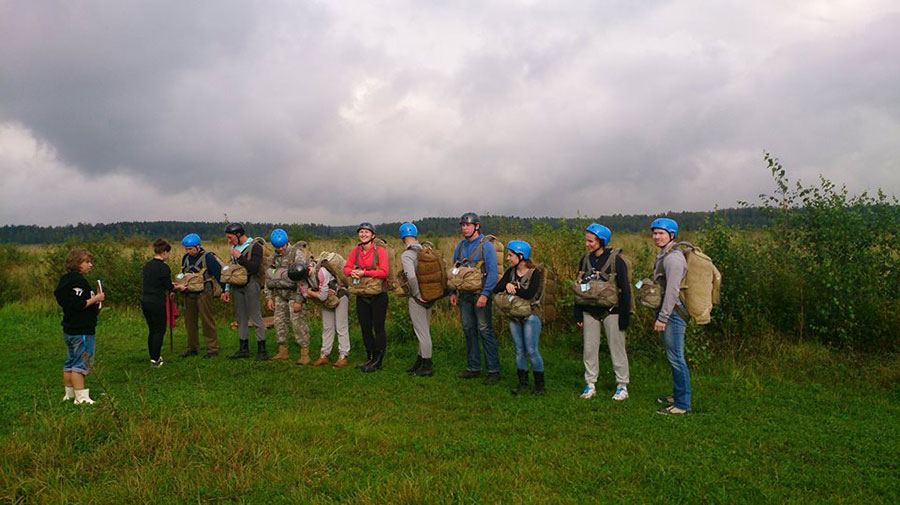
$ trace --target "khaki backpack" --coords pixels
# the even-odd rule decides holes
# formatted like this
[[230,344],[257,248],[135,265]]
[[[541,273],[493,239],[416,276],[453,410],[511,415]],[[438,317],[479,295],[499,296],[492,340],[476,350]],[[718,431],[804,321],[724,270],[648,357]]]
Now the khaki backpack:
[[[387,279],[379,279],[371,277],[362,277],[358,279],[349,278],[349,283],[348,289],[351,294],[362,296],[375,296],[387,290],[397,289],[398,283],[395,270],[389,263],[388,268],[389,275]],[[373,239],[373,261],[371,267],[365,270],[374,270],[379,267],[378,248],[380,247],[385,249],[386,257],[390,258],[392,255],[392,250],[383,239]],[[355,258],[354,269],[361,268],[359,261],[359,245],[357,245]]]
[[[504,244],[492,235],[483,235],[472,256],[480,259],[473,265],[469,258],[458,258],[455,264],[447,271],[448,287],[453,290],[478,293],[483,289],[486,273],[484,269],[484,262],[490,260],[483,257],[484,240],[491,242],[496,250],[498,279],[502,278]],[[457,251],[461,251],[461,243],[457,245]]]
[[207,286],[213,297],[218,297],[221,293],[221,286],[217,280],[208,274],[207,259],[207,255],[212,255],[214,260],[218,262],[220,267],[224,264],[215,253],[201,249],[201,254],[199,259],[193,264],[189,264],[187,259],[188,255],[185,254],[182,261],[182,268],[180,273],[176,275],[173,284],[186,286],[186,292],[191,293],[200,293],[206,290]]
[[[417,252],[415,271],[421,298],[427,302],[435,301],[445,296],[447,289],[447,272],[442,251],[434,247],[434,244],[428,241],[420,242],[421,248]],[[398,257],[396,263],[398,270],[398,287],[393,292],[399,296],[410,296],[409,284],[405,271],[402,267],[402,263]]]
[[527,317],[531,315],[538,315],[545,322],[551,322],[556,318],[555,303],[555,296],[557,289],[557,274],[546,266],[538,263],[517,283],[520,288],[526,289],[534,275],[538,275],[541,280],[541,288],[534,300],[526,300],[520,297],[503,292],[494,294],[494,304],[502,314],[511,317]]
[[[688,315],[700,325],[708,324],[711,319],[711,308],[720,302],[721,274],[710,257],[703,253],[701,249],[686,241],[680,241],[673,247],[670,253],[676,249],[681,250],[685,257],[687,270],[680,286],[679,297],[687,310]],[[664,271],[655,271],[653,279],[643,279],[638,285],[638,295],[642,305],[656,309],[661,306],[663,295],[660,279],[664,276]]]
[[[247,269],[243,266],[239,264],[232,258],[231,263],[222,266],[221,281],[241,287],[249,283],[249,275]],[[257,280],[261,286],[265,281],[265,265],[267,265],[267,245],[264,239],[258,237],[252,239],[251,244],[244,249],[241,254],[246,255],[248,259],[251,257],[253,247],[256,243],[261,245],[262,255],[260,267],[256,275]]]
[[[622,253],[622,249],[612,249],[604,265],[598,270],[593,270],[590,260],[591,253],[584,254],[580,263],[579,271],[573,284],[575,303],[579,305],[606,307],[614,307],[618,305],[620,293],[617,283],[617,277],[616,258],[621,257],[626,266],[626,284],[631,286],[632,265],[630,259]],[[631,300],[631,312],[634,313],[637,302],[633,293]]]
[[[340,298],[348,295],[347,286],[347,278],[343,273],[343,268],[345,264],[344,258],[340,254],[325,251],[319,254],[312,277],[309,281],[310,288],[315,290],[328,289],[335,291],[335,295],[329,295],[324,301],[320,300],[316,297],[311,298],[314,302],[322,304],[325,308],[332,309],[336,308],[340,302]],[[325,268],[334,278],[331,285],[323,286],[318,286],[318,272],[320,268]]]
[[290,246],[284,253],[292,262],[289,267],[274,267],[275,256],[269,257],[272,258],[272,263],[267,265],[265,273],[266,287],[269,289],[295,289],[297,286],[297,282],[290,279],[288,275],[289,268],[295,264],[300,264],[305,267],[312,258],[312,254],[307,242],[300,241]]

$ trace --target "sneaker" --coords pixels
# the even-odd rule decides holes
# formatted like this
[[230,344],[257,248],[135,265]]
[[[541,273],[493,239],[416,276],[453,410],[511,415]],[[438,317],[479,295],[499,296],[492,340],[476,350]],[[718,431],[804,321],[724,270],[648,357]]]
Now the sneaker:
[[583,399],[589,399],[595,396],[596,392],[594,384],[587,383],[583,392],[580,396]]
[[157,360],[150,360],[150,366],[153,368],[160,368],[163,364],[163,358],[161,357]]
[[477,378],[481,376],[481,370],[469,370],[467,369],[457,375],[458,378],[463,379],[468,379]]
[[618,401],[624,401],[629,397],[628,393],[627,388],[620,386],[616,390],[614,395],[612,397],[613,400]]
[[673,405],[674,403],[674,397],[672,396],[665,396],[661,397],[658,397],[657,400],[656,400],[658,404],[667,405]]
[[657,413],[663,415],[687,415],[690,411],[679,408],[672,405],[671,405],[658,409]]

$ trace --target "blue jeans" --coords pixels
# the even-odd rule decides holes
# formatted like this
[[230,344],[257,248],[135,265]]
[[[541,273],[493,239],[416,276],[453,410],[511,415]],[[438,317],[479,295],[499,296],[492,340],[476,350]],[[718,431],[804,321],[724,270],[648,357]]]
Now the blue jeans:
[[[480,294],[474,293],[460,293],[458,299],[461,317],[461,322],[466,339],[467,349],[467,371],[481,371],[480,349],[483,344],[487,373],[500,372],[500,366],[497,341],[492,329],[492,301],[490,297],[487,298],[487,305],[483,308],[475,308],[475,302]],[[479,335],[482,340],[479,344]]]
[[509,323],[510,330],[515,347],[516,357],[516,364],[518,369],[527,371],[528,367],[528,360],[531,360],[532,372],[543,372],[544,368],[542,358],[538,350],[538,342],[542,323],[540,318],[536,315],[531,315],[523,320],[510,318]]
[[72,372],[84,375],[88,375],[94,358],[95,348],[95,335],[71,335],[64,333],[64,340],[67,350],[67,355],[63,369],[64,372]]
[[684,319],[674,310],[669,318],[665,329],[662,334],[663,345],[672,371],[674,405],[681,409],[690,410],[691,404],[690,376],[684,354],[686,324]]

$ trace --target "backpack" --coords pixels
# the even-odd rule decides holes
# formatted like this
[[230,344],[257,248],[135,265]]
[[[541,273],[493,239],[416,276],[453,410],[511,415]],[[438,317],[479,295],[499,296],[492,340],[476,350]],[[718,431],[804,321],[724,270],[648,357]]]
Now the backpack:
[[[227,264],[222,267],[221,280],[224,283],[229,283],[238,286],[245,286],[250,280],[247,268],[237,263],[233,257],[231,263]],[[265,281],[265,265],[267,265],[267,246],[264,239],[258,237],[252,239],[251,243],[243,250],[242,255],[246,254],[248,259],[252,253],[253,246],[257,243],[261,245],[262,251],[262,256],[259,270],[256,275],[257,280],[261,286]]]
[[345,265],[346,261],[339,253],[324,251],[319,254],[317,264],[317,268],[323,267],[336,278],[339,285],[339,287],[347,288],[349,285],[349,279],[344,273],[343,269]]
[[217,297],[221,295],[221,286],[217,280],[208,274],[208,268],[206,265],[208,255],[212,255],[213,259],[218,262],[220,267],[224,264],[219,257],[213,252],[201,249],[201,254],[199,259],[193,264],[189,264],[187,254],[183,255],[181,272],[175,276],[174,284],[185,285],[187,293],[200,293],[206,290],[208,285],[213,297]]
[[[442,251],[434,247],[434,243],[427,241],[420,243],[421,247],[417,252],[415,271],[421,298],[427,302],[435,301],[443,297],[447,290],[447,273]],[[400,296],[410,296],[409,284],[405,271],[402,267],[402,262],[398,259],[396,263],[398,267],[398,287],[393,291]]]
[[[710,257],[703,253],[701,249],[686,241],[676,243],[672,250],[679,249],[684,254],[687,266],[687,270],[680,286],[679,298],[687,310],[688,316],[692,317],[700,326],[710,323],[712,306],[720,302],[721,274]],[[638,285],[638,294],[641,298],[641,304],[653,308],[657,308],[661,306],[663,294],[660,280],[665,273],[661,271],[655,271],[652,279],[643,279]]]
[[[590,260],[591,253],[585,254],[582,258],[573,287],[576,304],[580,305],[606,307],[614,307],[618,305],[620,293],[616,280],[618,274],[616,267],[616,258],[620,257],[626,265],[626,285],[631,285],[632,264],[628,257],[623,254],[621,249],[612,249],[605,264],[598,270],[593,269]],[[634,313],[636,306],[635,296],[631,296],[631,312]]]
[[[354,278],[349,279],[350,283],[348,288],[350,293],[359,296],[375,296],[387,290],[396,289],[397,285],[396,272],[388,266],[389,275],[387,279],[379,279],[372,277],[362,277],[358,279]],[[373,239],[373,259],[371,267],[365,270],[373,270],[379,268],[378,249],[380,247],[385,249],[386,256],[390,258],[392,254],[391,250],[384,240],[380,239]],[[361,268],[359,261],[359,245],[357,245],[355,259],[354,268]]]
[[[318,291],[322,289],[330,289],[336,292],[334,295],[329,295],[324,301],[314,297],[310,297],[311,300],[324,306],[325,308],[332,309],[336,308],[340,302],[340,298],[347,295],[347,291],[346,286],[341,284],[340,277],[334,274],[333,269],[337,269],[342,272],[345,262],[343,258],[338,254],[330,252],[324,252],[320,254],[312,275],[307,281],[309,288]],[[318,273],[320,268],[324,268],[335,277],[328,286],[320,286],[318,283]]]
[[527,300],[505,292],[495,293],[494,298],[494,304],[501,313],[510,317],[527,317],[531,315],[538,315],[544,322],[550,322],[556,318],[555,303],[555,295],[557,288],[557,274],[546,266],[538,263],[533,270],[528,272],[518,283],[520,287],[527,288],[532,278],[536,275],[541,279],[541,289],[533,300]]
[[538,301],[540,308],[542,321],[548,323],[553,322],[556,318],[556,310],[555,306],[558,287],[558,275],[552,270],[548,266],[539,264],[537,267],[539,272],[542,276],[542,288],[538,297]]
[[266,281],[265,286],[269,289],[296,289],[298,282],[291,280],[288,276],[289,267],[299,263],[305,268],[312,256],[310,249],[306,241],[299,241],[287,249],[284,254],[291,262],[289,266],[275,267],[274,262],[277,256],[273,256],[273,261],[266,266],[265,277]]
[[[485,259],[483,253],[484,241],[486,240],[492,243],[496,251],[498,280],[502,277],[504,244],[492,235],[483,235],[475,251],[471,255],[481,259],[473,266],[468,258],[459,257],[454,265],[447,271],[448,285],[449,289],[476,293],[482,290],[486,273],[483,267],[485,261],[491,261]],[[457,245],[457,253],[453,256],[458,256],[462,242]]]

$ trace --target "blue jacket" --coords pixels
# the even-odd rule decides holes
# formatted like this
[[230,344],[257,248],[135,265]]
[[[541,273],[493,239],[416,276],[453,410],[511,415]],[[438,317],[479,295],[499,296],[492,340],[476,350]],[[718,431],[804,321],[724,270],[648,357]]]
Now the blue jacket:
[[476,251],[483,236],[481,233],[469,240],[464,239],[459,242],[454,252],[453,259],[454,264],[461,259],[468,259],[469,265],[474,267],[482,258],[482,256],[489,259],[483,262],[483,269],[485,273],[484,285],[481,294],[485,296],[490,297],[498,281],[497,258],[496,250],[491,242],[487,240],[484,241],[482,255],[476,255]]

